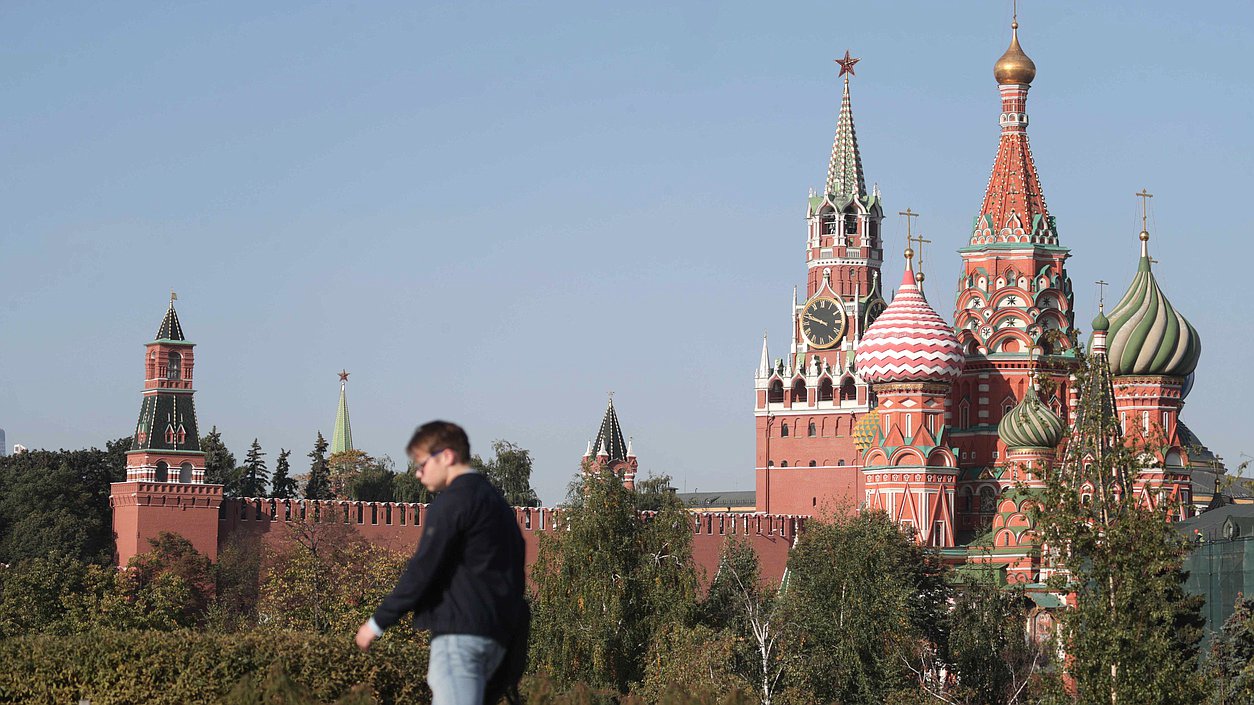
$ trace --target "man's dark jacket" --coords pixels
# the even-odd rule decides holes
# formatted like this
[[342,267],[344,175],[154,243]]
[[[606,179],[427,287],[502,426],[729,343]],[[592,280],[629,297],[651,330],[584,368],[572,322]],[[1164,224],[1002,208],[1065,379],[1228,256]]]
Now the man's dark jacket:
[[470,634],[490,637],[506,647],[527,616],[524,598],[524,544],[514,512],[485,477],[474,471],[457,476],[428,506],[419,545],[392,593],[385,598],[372,617],[382,630],[392,626],[405,612],[413,611],[415,628],[431,630],[433,636],[443,634]]

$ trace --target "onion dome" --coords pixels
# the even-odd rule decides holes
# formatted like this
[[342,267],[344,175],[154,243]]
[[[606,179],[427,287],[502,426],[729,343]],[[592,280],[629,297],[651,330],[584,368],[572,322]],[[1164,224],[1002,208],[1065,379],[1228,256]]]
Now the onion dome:
[[1100,309],[1098,315],[1093,319],[1092,328],[1094,332],[1108,332],[1110,324],[1109,320]]
[[852,430],[852,435],[855,446],[860,452],[864,452],[874,444],[875,437],[880,425],[880,418],[876,410],[872,409],[860,419],[854,426]]
[[911,251],[907,249],[907,267],[901,284],[894,299],[865,332],[855,354],[855,361],[858,372],[863,379],[872,384],[883,383],[937,381],[950,381],[961,373],[964,360],[959,342],[952,329],[928,303],[919,289],[910,264]]
[[994,69],[994,77],[1000,85],[1011,84],[1030,84],[1035,77],[1036,69],[1034,62],[1024,53],[1017,38],[1018,24],[1015,20],[1012,24],[1012,39],[1008,48],[995,64]]
[[1198,332],[1168,301],[1153,276],[1147,245],[1149,234],[1143,229],[1141,233],[1141,256],[1137,272],[1128,290],[1110,314],[1107,354],[1112,375],[1156,375],[1186,377],[1195,370],[1201,351],[1201,341]]
[[1031,386],[1022,401],[1003,417],[998,426],[998,436],[1010,448],[1056,448],[1061,441],[1065,431],[1063,421],[1039,399],[1034,386]]

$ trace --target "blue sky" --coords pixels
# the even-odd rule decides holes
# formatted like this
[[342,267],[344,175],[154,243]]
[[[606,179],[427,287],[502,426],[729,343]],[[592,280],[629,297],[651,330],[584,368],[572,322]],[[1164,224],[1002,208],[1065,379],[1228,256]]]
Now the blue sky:
[[[479,450],[504,437],[534,451],[536,485],[546,503],[559,501],[613,389],[624,430],[634,437],[643,470],[671,473],[680,489],[722,490],[752,487],[752,377],[764,328],[780,354],[790,332],[785,303],[804,275],[804,199],[824,177],[840,93],[833,59],[848,49],[862,58],[851,91],[867,180],[879,183],[889,212],[913,208],[932,245],[927,258],[930,300],[949,318],[962,245],[981,199],[996,148],[998,101],[990,67],[1008,43],[1009,2],[875,3],[335,3],[6,3],[0,6],[0,159],[0,422],[12,444],[78,448],[130,433],[139,410],[143,351],[176,288],[185,331],[197,345],[197,409],[203,427],[217,425],[239,457],[256,436],[274,459],[281,446],[303,459],[317,431],[332,432],[340,368],[349,369],[354,441],[370,453],[398,458],[414,424],[436,416],[462,421]],[[1069,262],[1082,329],[1096,310],[1096,279],[1109,280],[1116,300],[1136,270],[1139,189],[1152,191],[1151,244],[1161,285],[1204,338],[1197,384],[1181,417],[1232,465],[1253,448],[1241,414],[1253,391],[1247,356],[1254,334],[1248,311],[1254,99],[1248,67],[1254,5],[1078,1],[1023,4],[1021,41],[1039,68],[1029,101],[1032,147]],[[899,271],[901,223],[888,221],[888,272]]]

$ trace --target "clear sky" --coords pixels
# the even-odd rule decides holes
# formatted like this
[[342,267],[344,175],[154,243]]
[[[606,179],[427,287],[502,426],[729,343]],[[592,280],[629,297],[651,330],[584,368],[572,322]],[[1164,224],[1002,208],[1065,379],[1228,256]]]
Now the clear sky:
[[[132,433],[140,403],[143,345],[155,332],[173,288],[187,337],[197,343],[197,411],[204,430],[216,424],[238,457],[257,436],[273,461],[282,446],[303,462],[318,429],[331,436],[341,368],[347,368],[355,445],[397,459],[415,423],[438,416],[464,422],[478,451],[502,437],[534,451],[535,484],[546,503],[558,501],[602,415],[609,389],[646,472],[670,473],[686,491],[752,488],[752,378],[765,328],[775,357],[787,350],[791,289],[804,278],[804,197],[823,181],[840,97],[833,59],[848,49],[861,58],[851,91],[867,181],[879,183],[888,212],[914,208],[926,237],[929,295],[941,314],[951,318],[960,248],[979,207],[997,144],[998,97],[991,66],[1008,44],[1010,1],[504,3],[462,2],[3,3],[0,7],[0,422],[12,444],[80,448]],[[1096,307],[1096,279],[1106,279],[1116,300],[1136,271],[1139,189],[1152,191],[1151,247],[1159,282],[1203,336],[1203,355],[1183,419],[1232,465],[1254,447],[1245,418],[1251,395],[1252,148],[1254,3],[1035,1],[1021,3],[1021,43],[1039,67],[1029,100],[1031,142],[1076,288],[1077,320],[1085,331]],[[902,224],[886,220],[889,282],[900,269]]]

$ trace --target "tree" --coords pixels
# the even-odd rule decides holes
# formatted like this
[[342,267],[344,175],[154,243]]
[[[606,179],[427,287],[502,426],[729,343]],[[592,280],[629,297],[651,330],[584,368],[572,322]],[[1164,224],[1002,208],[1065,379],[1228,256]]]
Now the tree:
[[392,490],[394,501],[409,503],[428,503],[431,497],[430,493],[413,474],[411,470],[406,472],[395,474],[392,481]]
[[227,485],[233,478],[236,465],[236,459],[223,442],[221,434],[214,425],[208,433],[200,439],[201,450],[205,453],[205,468],[204,483]]
[[277,460],[275,470],[271,484],[271,497],[282,499],[290,499],[296,496],[297,483],[295,479],[290,477],[290,463],[289,458],[291,451],[282,448]]
[[1144,443],[1123,439],[1114,404],[1108,365],[1103,355],[1090,356],[1076,375],[1080,394],[1074,424],[1061,467],[1046,476],[1046,489],[1034,518],[1061,571],[1052,582],[1055,589],[1074,594],[1075,606],[1060,613],[1061,634],[1067,657],[1067,668],[1081,703],[1194,703],[1200,701],[1202,684],[1198,671],[1198,644],[1202,636],[1201,596],[1189,596],[1184,590],[1183,558],[1190,547],[1166,521],[1166,514],[1141,507],[1134,492],[1134,479],[1155,459]]
[[671,484],[671,478],[666,475],[651,475],[635,483],[635,490],[638,495],[638,507],[644,511],[656,511],[669,501],[669,497],[675,495],[676,490]]
[[215,591],[213,567],[208,557],[198,552],[189,540],[178,534],[161,531],[157,537],[149,539],[151,550],[134,557],[129,561],[123,587],[127,595],[145,604],[145,613],[167,615],[170,628],[196,626],[201,624]]
[[782,608],[793,632],[786,649],[797,656],[790,669],[793,686],[812,694],[819,702],[884,703],[893,692],[916,687],[918,679],[911,669],[922,649],[932,649],[943,642],[943,617],[948,594],[936,556],[920,547],[884,513],[867,511],[851,515],[839,515],[827,521],[812,519],[788,558],[788,585]]
[[1221,630],[1212,643],[1210,657],[1206,668],[1213,690],[1213,702],[1217,705],[1231,705],[1254,702],[1254,600],[1238,595],[1234,611],[1224,623]]
[[744,535],[728,535],[721,552],[718,571],[711,584],[709,592],[698,608],[699,619],[707,625],[727,631],[735,644],[733,669],[746,685],[757,691],[762,705],[772,705],[780,689],[785,669],[785,655],[782,648],[787,626],[778,611],[777,588],[761,585],[759,559]]
[[314,500],[326,500],[332,498],[329,481],[329,474],[326,455],[329,445],[322,434],[318,431],[314,449],[307,455],[311,460],[311,466],[304,489],[304,498]]
[[364,472],[377,467],[377,461],[364,451],[357,449],[349,449],[331,455],[327,460],[329,484],[332,497],[336,499],[352,499],[352,486]]
[[470,459],[470,465],[482,473],[502,494],[510,506],[527,507],[540,506],[540,501],[530,482],[533,466],[530,451],[507,440],[495,440],[492,445],[494,457],[486,461],[476,454]]
[[269,478],[269,471],[259,441],[255,438],[245,458],[245,463],[240,470],[237,491],[237,495],[243,497],[265,497]]
[[1024,637],[1031,602],[1021,590],[1003,588],[987,580],[970,579],[955,588],[952,609],[948,616],[948,661],[957,677],[959,694],[962,702],[974,705],[1007,705],[1023,702],[1032,678],[1048,661],[1048,645],[1043,645]]
[[394,501],[394,481],[396,474],[391,468],[391,459],[386,457],[365,465],[356,476],[349,481],[348,494],[350,498],[360,501]]
[[587,469],[573,485],[560,520],[567,529],[543,533],[532,575],[536,588],[532,657],[536,664],[562,683],[583,682],[597,688],[612,688],[622,693],[644,676],[644,659],[659,633],[688,619],[695,604],[696,575],[691,561],[692,539],[689,516],[675,497],[647,520],[639,511],[636,494],[624,488],[619,478],[609,471]]
[[51,451],[37,450],[0,458],[0,563],[11,563],[23,558],[44,557],[72,558],[89,562],[107,563],[112,561],[114,550],[111,511],[109,507],[110,483],[125,480],[125,453],[132,443],[128,436],[108,443],[105,450]]

